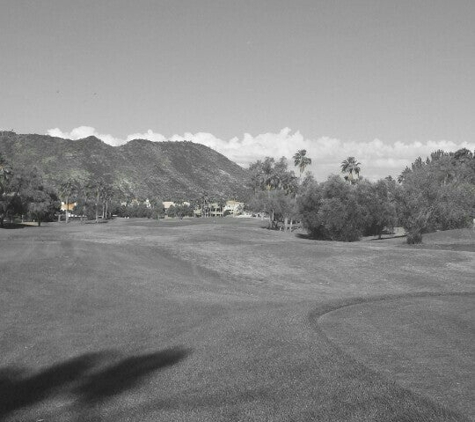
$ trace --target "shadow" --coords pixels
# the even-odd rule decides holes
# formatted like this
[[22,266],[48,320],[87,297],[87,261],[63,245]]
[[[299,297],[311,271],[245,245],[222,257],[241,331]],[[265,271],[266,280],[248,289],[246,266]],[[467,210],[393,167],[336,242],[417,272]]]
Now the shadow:
[[105,353],[95,353],[84,355],[52,366],[41,372],[32,376],[27,376],[27,369],[12,368],[0,369],[0,417],[18,409],[31,405],[57,393],[72,383],[79,379],[99,362],[104,357]]
[[369,241],[379,241],[391,239],[405,238],[408,236],[405,234],[401,235],[385,235],[385,236],[380,238],[376,237],[372,239],[369,239]]
[[176,364],[190,354],[191,350],[180,347],[176,347],[149,354],[122,358],[116,352],[110,351],[84,354],[80,356],[52,366],[32,376],[27,369],[15,367],[0,368],[0,420],[10,413],[33,405],[46,399],[50,399],[63,394],[71,394],[79,404],[90,405],[122,393],[138,385],[144,377],[162,368],[168,367]]
[[315,240],[319,240],[315,237],[313,237],[307,233],[298,233],[297,232],[296,237],[300,239]]
[[13,223],[4,223],[4,225],[2,226],[0,226],[0,229],[22,229],[28,227],[30,227],[29,226],[21,224]]
[[137,385],[144,377],[153,372],[166,367],[174,365],[185,358],[190,352],[189,350],[177,347],[154,353],[126,358],[102,370],[93,373],[86,377],[75,391],[81,401],[85,404],[92,404],[102,400],[119,394]]

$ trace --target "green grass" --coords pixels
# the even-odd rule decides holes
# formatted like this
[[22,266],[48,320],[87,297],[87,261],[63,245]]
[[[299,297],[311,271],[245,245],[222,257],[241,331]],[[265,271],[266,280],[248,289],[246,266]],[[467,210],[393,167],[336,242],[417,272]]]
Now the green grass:
[[312,421],[474,421],[473,392],[473,343],[474,317],[471,308],[474,293],[475,263],[473,252],[444,246],[474,244],[474,231],[436,233],[421,247],[407,247],[402,239],[352,243],[319,242],[261,228],[266,222],[229,218],[194,220],[116,220],[106,225],[52,224],[20,230],[0,230],[0,421],[82,421],[95,420],[126,421]]

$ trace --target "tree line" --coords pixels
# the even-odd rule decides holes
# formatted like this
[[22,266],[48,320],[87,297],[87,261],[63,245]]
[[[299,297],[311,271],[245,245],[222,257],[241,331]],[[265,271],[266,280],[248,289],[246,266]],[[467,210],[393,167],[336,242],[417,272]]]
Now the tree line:
[[[465,148],[454,152],[435,151],[424,160],[419,157],[395,180],[390,177],[373,182],[361,177],[361,163],[354,157],[349,157],[341,163],[341,175],[330,175],[326,181],[317,182],[311,172],[304,172],[312,161],[302,149],[293,156],[294,166],[300,171],[298,176],[289,167],[285,156],[278,160],[268,157],[251,164],[248,169],[249,177],[248,185],[250,196],[246,206],[248,210],[267,214],[269,228],[291,231],[297,221],[313,238],[344,241],[354,241],[369,235],[381,236],[385,230],[391,230],[397,225],[405,228],[408,243],[421,243],[423,234],[431,231],[452,229],[472,226],[475,215],[475,154]],[[0,227],[4,226],[5,220],[20,215],[37,222],[52,221],[59,213],[62,200],[72,213],[88,219],[106,219],[112,216],[158,218],[165,214],[163,203],[158,199],[137,199],[131,194],[113,186],[112,176],[106,175],[85,180],[68,178],[55,186],[49,183],[37,168],[18,168],[9,164],[0,154]],[[195,210],[202,216],[210,215],[211,204],[217,204],[223,211],[224,199],[210,197],[206,192],[188,204],[178,201],[168,209],[168,216],[180,217],[196,215]],[[64,215],[68,222],[69,211]]]
[[408,243],[421,243],[423,234],[431,231],[470,227],[475,216],[475,155],[466,148],[452,153],[437,151],[425,160],[419,158],[395,180],[391,177],[372,182],[360,176],[361,164],[353,157],[349,157],[340,164],[343,177],[331,174],[325,182],[317,182],[309,171],[303,175],[305,169],[311,162],[304,149],[299,151],[293,156],[295,166],[299,169],[300,178],[289,168],[285,156],[278,160],[268,157],[251,164],[249,183],[252,195],[248,205],[252,211],[267,213],[269,220],[269,228],[274,229],[292,230],[292,222],[299,221],[311,236],[318,239],[349,241],[359,240],[363,236],[381,236],[385,230],[391,231],[397,225],[405,228]]
[[[80,178],[65,177],[62,182],[53,184],[48,181],[37,167],[27,169],[9,164],[0,153],[0,227],[4,226],[5,221],[21,216],[22,220],[35,221],[40,225],[44,221],[52,221],[59,216],[64,216],[67,224],[71,214],[82,220],[104,221],[114,216],[132,218],[161,218],[165,216],[181,218],[198,215],[205,217],[211,215],[212,210],[216,208],[222,212],[226,202],[225,198],[211,196],[206,192],[199,194],[195,198],[188,201],[178,200],[166,210],[161,199],[139,197],[127,190],[114,186],[112,176],[107,173],[100,177]],[[61,212],[61,203],[64,203],[65,213]]]
[[27,168],[17,167],[10,164],[0,153],[0,227],[4,227],[6,220],[13,220],[17,215],[28,221],[36,221],[40,226],[43,221],[53,221],[60,213],[62,201],[65,205],[66,210],[64,214],[67,223],[71,214],[79,215],[81,219],[96,220],[109,218],[113,215],[136,217],[158,217],[163,214],[163,203],[158,200],[136,200],[126,193],[113,187],[110,176],[96,177],[84,180],[80,179],[67,178],[55,186],[47,180],[39,169],[35,167]]

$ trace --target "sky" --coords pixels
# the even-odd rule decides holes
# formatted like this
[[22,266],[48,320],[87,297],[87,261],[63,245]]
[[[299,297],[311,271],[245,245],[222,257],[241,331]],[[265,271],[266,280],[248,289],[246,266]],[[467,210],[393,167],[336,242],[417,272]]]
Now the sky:
[[77,139],[93,135],[112,145],[120,145],[134,138],[143,138],[158,142],[188,140],[205,144],[245,167],[266,156],[291,158],[298,150],[305,149],[312,162],[310,169],[319,181],[340,170],[340,162],[352,155],[361,163],[361,175],[373,180],[390,175],[395,177],[419,156],[425,157],[436,150],[454,151],[463,147],[475,151],[475,1],[471,0],[162,0],[0,0],[0,129]]

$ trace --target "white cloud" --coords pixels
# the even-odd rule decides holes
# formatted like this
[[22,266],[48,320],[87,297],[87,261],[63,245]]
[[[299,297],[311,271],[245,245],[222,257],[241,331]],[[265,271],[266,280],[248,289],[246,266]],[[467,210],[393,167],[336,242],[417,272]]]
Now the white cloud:
[[155,133],[151,130],[150,129],[145,133],[136,133],[128,135],[125,142],[129,142],[130,140],[139,139],[144,139],[149,140],[155,142],[160,142],[167,141],[167,140],[163,135]]
[[154,142],[173,141],[182,141],[186,140],[205,145],[221,153],[233,161],[244,167],[257,160],[270,156],[277,159],[285,155],[289,160],[289,166],[293,167],[292,157],[298,150],[306,149],[308,157],[312,158],[312,165],[307,169],[312,171],[319,181],[325,180],[328,174],[340,172],[340,163],[349,156],[355,156],[361,163],[361,174],[365,177],[374,180],[390,175],[396,177],[419,156],[424,158],[434,151],[441,149],[445,151],[455,151],[461,148],[475,150],[475,143],[445,141],[414,141],[409,143],[397,142],[390,144],[377,139],[365,142],[351,141],[345,141],[328,137],[322,137],[315,139],[307,139],[298,131],[292,133],[291,129],[286,127],[277,133],[266,133],[253,136],[247,132],[241,138],[235,137],[229,140],[223,140],[210,133],[203,132],[195,133],[176,134],[168,138],[149,129],[143,133],[136,133],[128,135],[125,140],[108,135],[100,134],[92,127],[82,126],[68,132],[63,132],[58,128],[47,130],[48,135],[76,140],[92,135],[113,146],[122,145],[133,139],[147,139]]
[[94,136],[106,143],[113,146],[118,146],[126,143],[127,141],[120,139],[108,134],[101,134],[96,131],[95,128],[88,126],[79,126],[79,127],[72,129],[71,132],[64,132],[57,128],[47,130],[47,135],[66,139],[76,140],[86,138],[90,136]]

